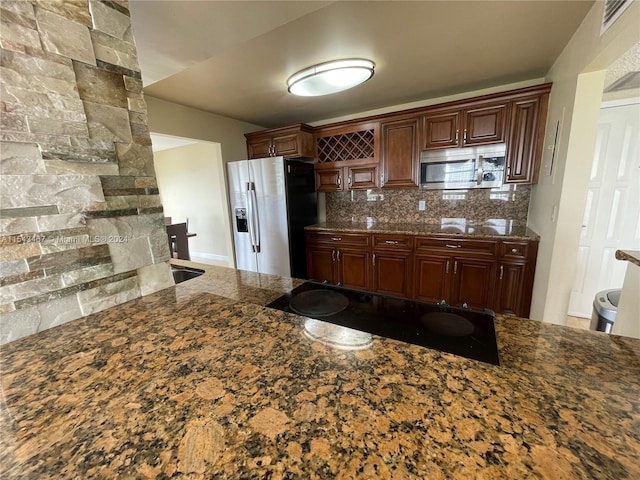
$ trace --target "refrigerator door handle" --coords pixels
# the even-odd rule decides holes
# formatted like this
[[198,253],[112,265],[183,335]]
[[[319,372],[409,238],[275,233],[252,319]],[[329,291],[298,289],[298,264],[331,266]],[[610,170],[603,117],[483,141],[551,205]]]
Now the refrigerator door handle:
[[251,238],[252,248],[255,253],[260,253],[260,236],[259,215],[257,209],[257,197],[255,189],[255,182],[249,182],[248,187],[249,193],[248,191],[250,210],[250,222],[251,228],[249,229]]

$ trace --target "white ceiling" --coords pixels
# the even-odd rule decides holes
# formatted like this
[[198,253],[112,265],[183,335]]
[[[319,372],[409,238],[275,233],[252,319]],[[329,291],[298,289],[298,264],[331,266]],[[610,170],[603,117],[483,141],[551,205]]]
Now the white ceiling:
[[[130,9],[146,94],[188,106],[268,127],[300,122],[311,122],[367,110],[538,78],[546,74],[593,4],[593,0],[429,1],[346,1],[330,2],[296,1],[152,1],[130,0]],[[285,82],[290,75],[315,63],[346,57],[365,57],[376,62],[376,73],[370,81],[354,89],[324,97],[295,97],[287,92]]]

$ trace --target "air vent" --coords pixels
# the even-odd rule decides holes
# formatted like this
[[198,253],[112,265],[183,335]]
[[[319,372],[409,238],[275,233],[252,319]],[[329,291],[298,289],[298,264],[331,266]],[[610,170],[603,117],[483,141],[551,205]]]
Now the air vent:
[[606,93],[627,90],[631,89],[640,88],[640,72],[636,71],[626,74],[614,82],[603,91]]
[[603,18],[601,31],[601,35],[615,22],[632,2],[632,0],[606,0],[603,14]]

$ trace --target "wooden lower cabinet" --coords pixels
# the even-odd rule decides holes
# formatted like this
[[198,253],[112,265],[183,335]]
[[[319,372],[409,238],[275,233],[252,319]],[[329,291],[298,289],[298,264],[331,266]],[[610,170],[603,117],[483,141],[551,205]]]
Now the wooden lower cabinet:
[[403,297],[411,297],[411,290],[410,285],[412,265],[412,256],[411,252],[398,252],[374,251],[372,256],[373,274],[373,291],[382,294]]
[[494,304],[494,309],[501,313],[520,316],[528,316],[530,305],[525,305],[525,291],[526,277],[525,279],[527,264],[508,262],[501,262],[499,266],[499,279],[496,298]]
[[314,245],[307,245],[307,274],[309,278],[317,281],[335,283],[334,278],[336,277],[334,265],[335,253],[334,248],[330,247]]
[[460,307],[464,306],[469,308],[481,310],[490,306],[493,304],[493,295],[495,280],[496,261],[490,259],[455,257],[453,259],[452,286],[449,304]]
[[362,290],[370,290],[370,252],[357,249],[349,249],[343,248],[336,251],[336,263],[338,274],[335,278],[335,283],[344,287]]
[[359,290],[365,290],[387,295],[437,303],[444,300],[449,305],[480,310],[490,308],[497,312],[524,317],[529,317],[538,242],[518,240],[483,240],[455,237],[414,237],[409,235],[337,233],[324,231],[307,233],[307,265],[309,278]]
[[489,307],[492,303],[495,271],[495,261],[487,259],[468,258],[433,254],[417,254],[414,258],[414,295],[417,300],[432,302],[440,302],[444,300],[449,305],[461,307],[465,305],[474,309],[481,309]]
[[361,290],[371,290],[371,272],[370,268],[371,260],[371,254],[368,247],[368,235],[344,234],[311,233],[307,232],[307,272],[309,278],[321,282],[328,282],[350,288]]
[[447,301],[448,292],[450,291],[450,282],[449,273],[451,264],[451,260],[449,256],[417,254],[414,257],[414,298],[421,301],[433,302],[437,303],[443,300]]

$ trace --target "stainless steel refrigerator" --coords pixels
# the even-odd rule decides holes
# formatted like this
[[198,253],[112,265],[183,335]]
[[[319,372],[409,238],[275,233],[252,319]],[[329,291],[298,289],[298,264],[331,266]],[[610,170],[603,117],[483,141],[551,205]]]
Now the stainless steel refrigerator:
[[238,269],[302,278],[306,278],[306,260],[304,226],[317,223],[317,198],[313,163],[311,159],[285,159],[281,156],[268,158],[237,161],[227,163],[230,202],[233,226],[236,265]]

